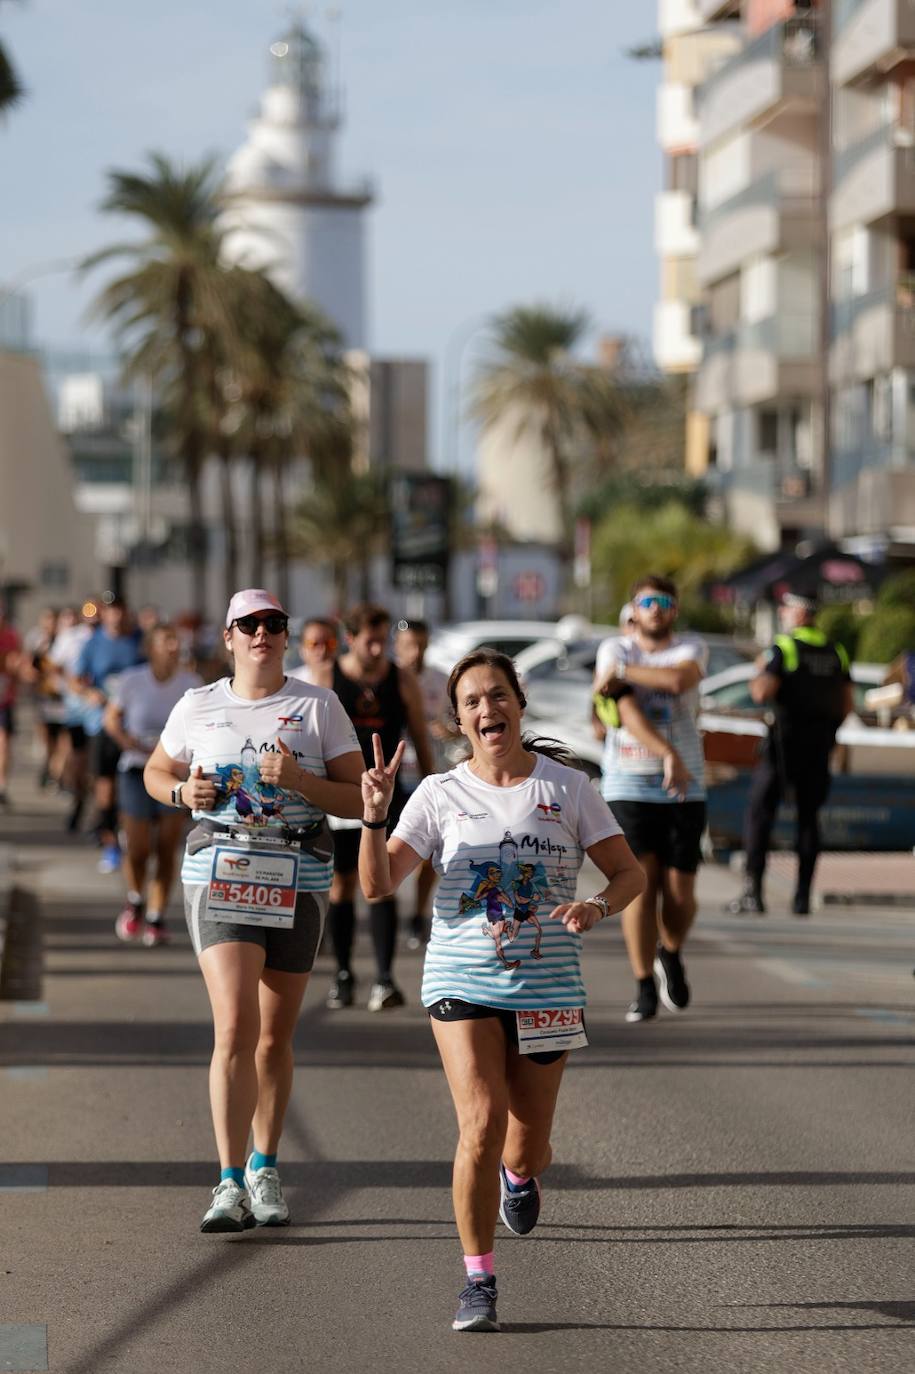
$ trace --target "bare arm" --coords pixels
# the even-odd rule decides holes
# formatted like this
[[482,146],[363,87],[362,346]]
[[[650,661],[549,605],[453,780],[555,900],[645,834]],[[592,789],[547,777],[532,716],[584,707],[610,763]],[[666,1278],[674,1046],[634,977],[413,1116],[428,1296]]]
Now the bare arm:
[[189,765],[170,758],[159,741],[144,767],[144,784],[148,793],[156,800],[164,804],[171,805],[171,791],[177,781],[184,781],[183,798],[184,804],[193,809],[212,809],[216,800],[215,784],[208,783],[208,791],[198,793],[202,799],[209,800],[209,805],[204,806],[203,802],[193,803],[193,796],[198,795],[195,784],[204,781],[201,776],[189,781]]
[[138,750],[146,752],[146,746],[123,728],[123,713],[120,707],[109,701],[103,716],[103,729],[112,738],[122,751],[131,750]]
[[651,726],[632,694],[621,698],[618,703],[618,707],[622,724],[638,741],[663,762],[663,786],[665,791],[672,795],[683,796],[691,777],[680,756],[668,740]]
[[[644,891],[646,880],[644,871],[621,834],[600,840],[586,850],[588,855],[608,881],[598,895],[604,897],[612,912],[619,913]],[[580,933],[593,927],[601,918],[600,909],[594,904],[584,900],[558,905],[550,915],[550,919],[561,920],[570,930]]]
[[421,774],[426,777],[436,771],[430,735],[425,716],[420,685],[414,674],[405,669],[399,669],[399,681],[401,697],[407,715],[407,729],[414,746]]
[[778,675],[763,671],[750,681],[749,689],[752,700],[759,705],[763,705],[773,700],[777,696],[781,683],[781,679]]
[[[672,695],[681,695],[696,686],[703,677],[702,667],[696,659],[687,659],[683,663],[669,667],[656,667],[634,664],[626,664],[624,681],[635,685],[666,692]],[[597,690],[604,691],[615,679],[615,671],[607,675]]]
[[375,767],[363,772],[361,779],[362,816],[365,820],[376,824],[377,828],[362,827],[359,855],[359,878],[363,893],[369,900],[390,895],[395,892],[405,878],[419,866],[422,858],[405,842],[396,838],[386,840],[386,831],[380,823],[387,819],[397,771],[404,752],[404,741],[400,742],[390,762],[385,764],[379,735],[375,734],[373,740]]

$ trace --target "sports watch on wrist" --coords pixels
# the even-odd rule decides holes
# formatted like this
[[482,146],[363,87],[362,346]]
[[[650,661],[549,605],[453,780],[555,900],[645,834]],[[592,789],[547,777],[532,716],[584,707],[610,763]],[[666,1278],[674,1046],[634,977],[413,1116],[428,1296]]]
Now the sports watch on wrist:
[[611,915],[609,903],[606,898],[601,894],[597,894],[585,899],[585,903],[595,905],[601,911],[601,919],[607,918]]
[[182,798],[182,791],[184,784],[184,780],[174,785],[171,790],[171,802],[174,807],[182,808],[186,806]]

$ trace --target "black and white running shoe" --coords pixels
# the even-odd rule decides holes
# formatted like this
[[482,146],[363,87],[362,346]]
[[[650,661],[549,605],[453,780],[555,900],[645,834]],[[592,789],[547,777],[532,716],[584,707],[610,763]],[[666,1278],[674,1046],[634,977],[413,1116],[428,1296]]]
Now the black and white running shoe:
[[657,989],[653,977],[649,976],[639,981],[636,1000],[631,1003],[625,1015],[626,1022],[631,1023],[641,1022],[655,1017],[657,1013],[658,997]]
[[669,951],[659,943],[657,950],[657,955],[654,965],[654,971],[658,979],[660,998],[666,1008],[674,1013],[685,1010],[690,1000],[690,989],[686,979],[682,960],[678,951]]
[[541,1189],[538,1179],[531,1178],[524,1189],[511,1189],[506,1175],[504,1164],[500,1164],[500,1216],[503,1222],[515,1235],[522,1236],[529,1234],[537,1224],[541,1205]]
[[500,1332],[496,1309],[497,1295],[495,1276],[487,1276],[480,1279],[469,1280],[459,1297],[459,1306],[451,1328],[457,1331]]

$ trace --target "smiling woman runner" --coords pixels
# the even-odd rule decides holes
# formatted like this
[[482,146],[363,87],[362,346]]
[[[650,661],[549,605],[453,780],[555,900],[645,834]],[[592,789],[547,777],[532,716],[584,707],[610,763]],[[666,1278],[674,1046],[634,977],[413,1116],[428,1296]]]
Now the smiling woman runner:
[[[472,748],[472,756],[450,772],[426,777],[407,802],[392,838],[385,843],[384,826],[404,745],[386,763],[376,736],[375,767],[362,774],[363,820],[359,871],[364,893],[372,898],[392,892],[428,856],[442,878],[435,896],[422,992],[455,1107],[459,1130],[452,1195],[467,1275],[453,1329],[497,1332],[493,1247],[497,1215],[515,1235],[527,1235],[537,1223],[541,1198],[539,1177],[550,1162],[553,1114],[568,1051],[587,1044],[583,1016],[585,993],[580,972],[581,935],[603,917],[620,911],[642,891],[645,877],[611,813],[582,772],[553,758],[549,747],[521,736],[524,701],[512,660],[486,647],[463,657],[450,674],[448,692],[458,726]],[[608,881],[601,891],[582,901],[575,900],[576,880],[586,852]]]
[[[222,1174],[200,1228],[204,1231],[240,1231],[254,1225],[286,1225],[290,1219],[275,1162],[293,1075],[292,1038],[326,913],[334,850],[324,815],[360,816],[359,780],[364,764],[351,724],[333,691],[284,677],[283,660],[287,642],[288,613],[269,592],[254,588],[236,593],[229,604],[223,640],[234,661],[234,676],[186,693],[172,712],[144,772],[147,789],[156,800],[190,808],[197,823],[188,836],[182,872],[188,926],[210,998],[214,1023],[214,1049],[210,1074],[211,1108]],[[245,1162],[252,1124],[254,1150]]]

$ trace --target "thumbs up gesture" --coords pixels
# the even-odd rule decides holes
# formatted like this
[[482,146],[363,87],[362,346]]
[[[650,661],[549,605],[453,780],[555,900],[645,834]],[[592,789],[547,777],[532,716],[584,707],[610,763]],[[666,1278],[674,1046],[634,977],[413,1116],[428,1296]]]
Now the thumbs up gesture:
[[300,790],[303,772],[297,763],[292,752],[281,738],[277,736],[274,750],[265,751],[260,757],[258,765],[262,781],[266,784],[292,791]]
[[193,811],[207,811],[215,808],[217,799],[217,790],[213,781],[205,777],[201,766],[197,765],[182,787],[181,797],[184,804]]

